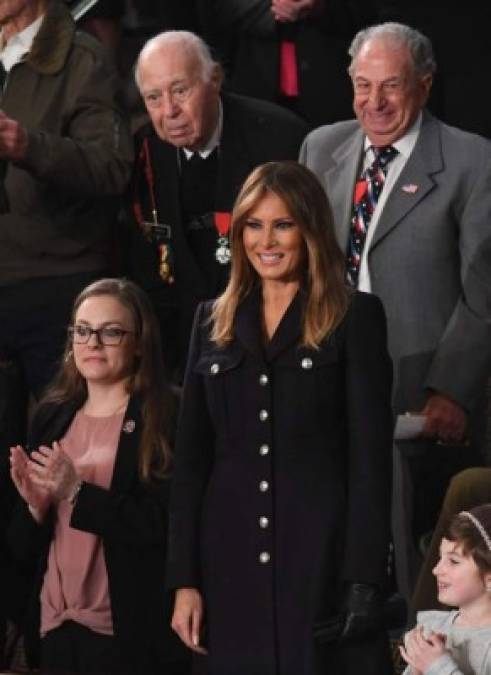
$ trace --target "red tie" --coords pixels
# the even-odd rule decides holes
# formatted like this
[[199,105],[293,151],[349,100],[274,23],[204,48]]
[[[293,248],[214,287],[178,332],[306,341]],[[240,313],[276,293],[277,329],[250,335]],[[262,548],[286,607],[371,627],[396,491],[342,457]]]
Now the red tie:
[[299,95],[296,49],[294,41],[283,39],[280,43],[280,93],[285,96],[290,97],[295,97]]

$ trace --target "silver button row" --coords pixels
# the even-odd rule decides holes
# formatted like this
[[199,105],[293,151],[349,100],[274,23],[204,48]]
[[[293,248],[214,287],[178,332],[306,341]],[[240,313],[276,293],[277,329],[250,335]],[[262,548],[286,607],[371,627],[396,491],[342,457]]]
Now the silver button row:
[[270,450],[269,446],[266,444],[264,444],[260,446],[259,450],[259,454],[262,456],[266,456],[269,454]]
[[260,481],[259,486],[259,490],[262,492],[267,492],[269,488],[269,484],[267,481],[263,480],[264,481]]
[[262,529],[266,529],[268,527],[269,523],[269,519],[265,516],[261,516],[260,518],[259,516],[259,524]]
[[[311,369],[313,366],[313,362],[311,358],[306,357],[302,359],[301,364],[302,369]],[[259,382],[261,386],[266,386],[269,382],[269,378],[267,374],[264,373],[259,376]],[[219,373],[220,369],[220,365],[217,363],[213,363],[210,368],[210,372],[215,375]]]
[[269,416],[269,414],[267,410],[263,409],[259,412],[259,417],[260,421],[264,422],[268,420]]
[[259,556],[259,561],[263,564],[267,564],[270,560],[270,555],[268,552],[264,551],[265,552],[261,552]]

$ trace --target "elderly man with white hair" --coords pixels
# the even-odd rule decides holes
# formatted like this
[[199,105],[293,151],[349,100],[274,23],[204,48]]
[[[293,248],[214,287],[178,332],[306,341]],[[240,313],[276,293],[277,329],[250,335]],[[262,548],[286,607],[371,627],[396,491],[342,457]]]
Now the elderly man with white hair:
[[228,232],[232,205],[242,183],[253,168],[266,161],[296,158],[307,129],[305,123],[289,112],[269,103],[221,92],[223,76],[221,66],[213,60],[208,47],[197,35],[184,31],[166,31],[149,40],[140,52],[136,68],[136,80],[151,121],[137,133],[138,158],[133,191],[133,211],[139,227],[132,229],[130,249],[130,274],[149,292],[159,315],[163,335],[164,353],[168,366],[178,381],[182,373],[194,311],[199,301],[214,297],[224,288],[229,272]]

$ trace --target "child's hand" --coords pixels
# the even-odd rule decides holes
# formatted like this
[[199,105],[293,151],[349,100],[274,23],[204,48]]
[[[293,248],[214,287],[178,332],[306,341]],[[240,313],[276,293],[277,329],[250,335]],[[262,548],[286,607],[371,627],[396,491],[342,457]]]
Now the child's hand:
[[412,667],[414,675],[422,673],[427,669],[439,658],[446,652],[445,645],[446,639],[445,635],[435,633],[433,631],[425,638],[423,634],[423,630],[422,626],[418,626],[406,636],[405,647],[400,647],[401,654],[405,661]]

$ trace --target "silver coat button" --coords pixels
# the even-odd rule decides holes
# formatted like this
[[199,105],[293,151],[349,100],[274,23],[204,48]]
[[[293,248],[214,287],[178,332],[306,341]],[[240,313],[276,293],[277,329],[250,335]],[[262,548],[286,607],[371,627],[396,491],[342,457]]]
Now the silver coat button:
[[259,382],[261,386],[265,386],[268,384],[269,380],[268,376],[265,374],[261,374],[259,378]]
[[267,410],[264,409],[259,412],[259,419],[263,422],[267,421],[269,417],[269,414]]
[[269,485],[267,481],[264,480],[259,483],[259,489],[261,492],[265,492],[269,489]]
[[268,445],[266,444],[260,445],[259,452],[261,456],[265,456],[269,454],[270,449]]
[[267,517],[263,516],[262,515],[259,519],[259,523],[260,527],[264,529],[268,527],[269,523],[269,519]]
[[214,375],[216,375],[220,370],[220,365],[217,363],[213,363],[210,368],[211,373]]
[[301,367],[304,369],[311,369],[313,365],[313,362],[311,358],[305,357],[307,358],[303,358],[301,362]]
[[270,555],[269,553],[264,551],[265,552],[261,552],[259,556],[259,559],[262,564],[267,564],[270,560]]

